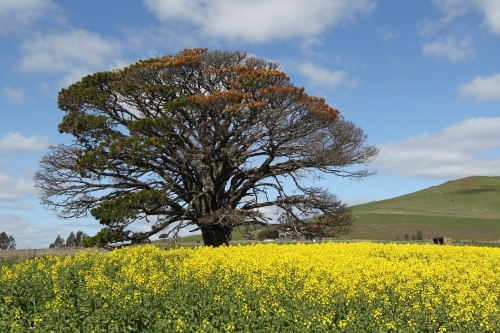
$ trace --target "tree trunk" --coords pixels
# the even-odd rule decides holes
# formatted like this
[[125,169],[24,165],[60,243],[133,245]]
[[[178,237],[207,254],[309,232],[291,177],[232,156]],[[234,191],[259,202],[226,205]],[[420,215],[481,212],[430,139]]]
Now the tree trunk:
[[209,246],[218,247],[223,244],[228,245],[231,239],[232,227],[219,224],[212,224],[210,225],[205,225],[201,227],[202,234],[204,243],[205,246]]

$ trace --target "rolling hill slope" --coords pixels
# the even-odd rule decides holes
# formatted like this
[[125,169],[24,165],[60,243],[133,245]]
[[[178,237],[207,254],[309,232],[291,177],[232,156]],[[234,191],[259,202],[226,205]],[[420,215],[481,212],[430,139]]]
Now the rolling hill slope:
[[410,237],[420,229],[423,233],[425,238],[431,238],[437,236],[448,236],[455,239],[472,240],[500,240],[500,177],[474,176],[451,181],[416,192],[391,199],[373,202],[352,207],[356,220],[351,234],[343,238],[350,239],[368,239],[403,240],[406,233]]

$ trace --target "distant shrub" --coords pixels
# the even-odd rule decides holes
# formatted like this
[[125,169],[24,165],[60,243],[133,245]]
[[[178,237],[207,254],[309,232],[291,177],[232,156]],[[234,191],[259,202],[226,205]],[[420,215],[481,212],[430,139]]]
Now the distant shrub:
[[419,241],[423,240],[423,235],[422,231],[418,230],[417,231],[416,235],[412,235],[412,240],[419,240]]
[[151,244],[151,240],[149,238],[145,238],[147,239],[144,239],[137,243],[140,244]]
[[262,240],[269,239],[277,239],[279,236],[279,231],[273,228],[268,227],[261,230],[257,233],[257,238],[262,241]]
[[88,248],[94,247],[97,245],[97,241],[95,237],[91,237],[87,235],[84,235],[82,239],[82,243],[83,247]]

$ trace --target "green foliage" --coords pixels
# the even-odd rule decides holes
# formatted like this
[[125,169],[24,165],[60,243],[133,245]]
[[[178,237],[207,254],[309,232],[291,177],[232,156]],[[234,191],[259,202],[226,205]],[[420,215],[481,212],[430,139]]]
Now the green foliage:
[[164,103],[164,106],[166,110],[170,111],[174,111],[188,104],[188,99],[184,97],[180,97],[172,101]]
[[[144,137],[144,133],[149,133],[153,134],[156,133],[158,138],[161,138],[161,134],[171,130],[172,122],[168,119],[163,117],[161,118],[143,118],[132,121],[127,121],[127,126],[132,136]],[[163,141],[164,143],[168,141]]]
[[91,248],[97,246],[97,240],[95,237],[91,237],[87,235],[84,235],[82,239],[82,246],[85,248]]
[[279,232],[277,229],[270,227],[268,227],[261,230],[257,233],[257,238],[262,241],[262,240],[269,239],[277,239],[279,236]]
[[121,230],[122,229],[117,229],[103,228],[94,236],[95,240],[95,244],[99,247],[104,247],[108,244],[114,242],[112,243],[120,242],[124,241],[126,237],[126,233]]
[[170,201],[165,191],[157,190],[143,190],[143,191],[127,193],[115,199],[102,202],[99,207],[97,207],[91,210],[92,216],[99,220],[101,224],[107,225],[111,225],[114,223],[127,221],[135,218],[141,209],[152,210],[160,208]]

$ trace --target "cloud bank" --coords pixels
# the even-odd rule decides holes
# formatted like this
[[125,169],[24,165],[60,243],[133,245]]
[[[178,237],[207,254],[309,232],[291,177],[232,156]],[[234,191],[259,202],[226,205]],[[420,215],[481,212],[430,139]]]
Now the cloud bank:
[[18,201],[27,198],[36,194],[36,190],[34,186],[34,181],[31,179],[22,178],[18,178],[8,173],[4,170],[0,169],[0,203],[11,203],[14,201]]
[[[28,210],[34,208],[24,200],[34,198],[37,193],[33,179],[33,172],[19,167],[16,173],[8,170],[3,166],[10,164],[5,160],[0,160],[0,209],[5,209]],[[21,154],[17,156],[25,156],[22,154],[39,151],[46,151],[51,142],[47,136],[42,137],[34,136],[26,137],[17,132],[13,132],[3,135],[0,139],[0,153],[10,153]],[[18,172],[22,174],[20,178]]]
[[388,143],[379,145],[380,153],[375,162],[375,166],[380,174],[393,174],[410,177],[420,177],[429,179],[450,178],[459,178],[474,175],[483,175],[487,176],[500,175],[500,117],[490,118],[479,117],[465,120],[459,123],[447,127],[441,132],[429,134],[425,133],[417,137],[410,137],[398,143]]
[[452,20],[470,10],[474,10],[480,13],[484,16],[483,23],[493,33],[500,34],[500,2],[497,0],[433,0],[434,5],[440,9],[441,11],[445,13],[445,17],[442,21],[442,25],[448,24]]
[[24,101],[24,94],[22,90],[12,88],[8,86],[5,86],[2,91],[2,95],[8,99],[9,100],[15,103],[22,104]]
[[473,48],[472,41],[471,37],[466,37],[458,41],[454,36],[448,36],[444,38],[437,40],[433,42],[427,43],[422,46],[422,51],[424,55],[447,59],[453,62],[456,62],[468,59],[474,57],[476,53]]
[[497,73],[491,76],[485,77],[479,76],[475,78],[468,83],[464,83],[460,85],[458,90],[461,95],[474,98],[477,101],[481,102],[496,101],[500,101],[500,73]]
[[332,90],[343,84],[353,87],[358,83],[354,79],[347,80],[347,73],[343,71],[331,71],[327,69],[317,65],[311,62],[306,61],[298,67],[298,72],[309,80],[309,85],[316,87],[326,87]]
[[0,151],[9,152],[23,152],[42,151],[47,149],[51,142],[47,136],[41,137],[34,136],[26,137],[18,132],[12,132],[4,135],[0,138]]
[[254,43],[261,43],[276,39],[288,39],[296,37],[313,37],[319,35],[328,28],[343,23],[355,20],[358,15],[369,13],[376,7],[376,2],[372,0],[312,0],[308,1],[296,0],[258,0],[254,1],[240,0],[142,0],[148,9],[156,15],[161,21],[166,22],[177,20],[181,22],[198,26],[203,35],[218,38],[224,38],[232,40],[241,40]]
[[47,13],[59,11],[59,7],[53,2],[49,0],[0,0],[0,34],[9,34],[24,30],[26,28],[44,17]]
[[119,59],[122,46],[116,41],[85,30],[71,30],[57,34],[49,34],[29,39],[24,42],[21,47],[22,57],[19,66],[22,71],[28,73],[34,72],[55,73],[60,73],[64,74],[63,78],[60,82],[62,86],[66,86],[79,80],[85,75],[98,70],[105,70],[117,67],[123,65]]
[[[444,30],[448,30],[448,37],[439,37],[433,41],[425,43],[422,47],[423,54],[429,56],[434,56],[447,59],[453,62],[460,61],[474,57],[477,54],[473,47],[473,40],[472,36],[476,34],[477,28],[486,27],[490,33],[496,34],[500,34],[500,1],[496,0],[432,0],[433,4],[444,14],[441,18],[433,21],[426,18],[418,24],[418,28],[421,35],[428,37],[438,35]],[[469,26],[459,21],[459,17],[471,12],[478,12],[483,17],[483,21],[474,27]]]

